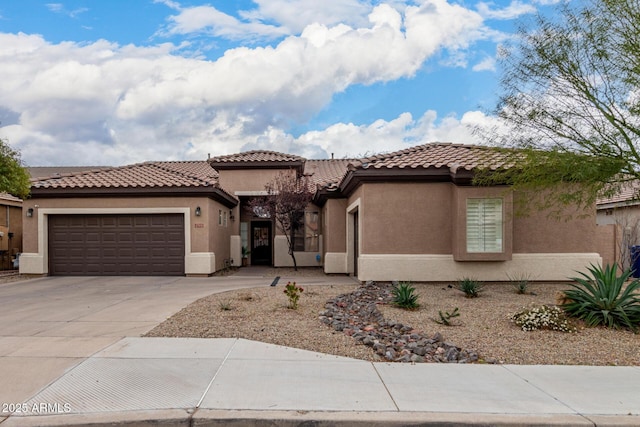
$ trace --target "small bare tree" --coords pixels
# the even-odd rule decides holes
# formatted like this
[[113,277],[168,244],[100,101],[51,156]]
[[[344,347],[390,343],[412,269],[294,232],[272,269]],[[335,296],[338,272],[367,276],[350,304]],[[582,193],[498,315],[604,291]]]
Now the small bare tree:
[[296,173],[283,171],[278,173],[273,180],[264,185],[268,196],[256,198],[249,203],[249,207],[255,211],[259,211],[266,216],[275,219],[276,225],[286,237],[288,245],[288,252],[292,259],[295,271],[297,271],[297,264],[294,252],[295,236],[296,231],[303,227],[305,209],[313,198],[314,193],[309,180],[308,176],[300,176]]

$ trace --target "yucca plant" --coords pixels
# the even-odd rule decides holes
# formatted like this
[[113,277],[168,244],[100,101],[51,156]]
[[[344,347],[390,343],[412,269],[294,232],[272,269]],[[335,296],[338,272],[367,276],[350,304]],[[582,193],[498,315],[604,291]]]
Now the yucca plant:
[[416,309],[419,307],[418,300],[418,296],[415,292],[415,287],[409,282],[401,282],[394,286],[392,291],[393,299],[393,303],[399,307],[407,309]]
[[566,301],[562,307],[568,315],[584,320],[587,325],[592,326],[602,325],[615,328],[626,327],[637,333],[640,322],[640,296],[637,292],[640,287],[640,281],[634,279],[625,287],[625,283],[630,278],[632,271],[627,269],[618,277],[617,272],[617,267],[607,265],[604,270],[599,266],[592,265],[588,270],[590,274],[580,273],[582,277],[572,278],[576,283],[570,285],[573,289],[565,291]]

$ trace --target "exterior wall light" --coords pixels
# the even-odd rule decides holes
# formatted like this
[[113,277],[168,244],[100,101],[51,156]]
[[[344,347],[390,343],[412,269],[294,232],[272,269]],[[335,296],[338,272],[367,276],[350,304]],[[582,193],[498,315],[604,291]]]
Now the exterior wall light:
[[235,217],[233,213],[233,210],[230,210],[229,213],[229,217],[231,221],[235,221]]
[[28,208],[26,214],[27,217],[33,217],[34,209],[32,208]]
[[195,216],[201,216],[201,207],[199,206],[197,206],[195,210]]

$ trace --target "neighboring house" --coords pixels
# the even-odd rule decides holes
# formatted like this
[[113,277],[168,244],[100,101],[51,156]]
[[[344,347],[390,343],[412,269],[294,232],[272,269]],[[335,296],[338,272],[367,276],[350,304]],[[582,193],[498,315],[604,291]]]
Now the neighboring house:
[[309,175],[318,188],[313,202],[305,211],[305,226],[296,236],[296,258],[299,266],[322,266],[326,273],[352,274],[363,280],[450,281],[467,276],[483,280],[508,280],[508,274],[527,274],[536,280],[563,280],[602,258],[596,252],[595,209],[569,221],[549,219],[545,212],[531,212],[526,218],[513,215],[513,204],[522,196],[503,186],[477,187],[470,184],[477,167],[500,167],[500,155],[483,147],[453,144],[427,144],[396,152],[357,160],[343,159],[309,160],[297,156],[267,151],[253,151],[192,162],[152,162],[91,172],[84,172],[33,182],[32,196],[23,207],[34,216],[25,219],[24,252],[21,262],[21,274],[77,274],[208,275],[231,264],[240,265],[242,247],[250,249],[250,264],[289,266],[292,262],[287,252],[286,237],[276,229],[273,220],[246,208],[251,198],[265,195],[265,185],[280,172]]
[[0,193],[0,270],[13,269],[14,262],[22,251],[22,200],[7,193]]
[[631,247],[640,245],[640,200],[638,196],[640,189],[640,182],[632,181],[627,184],[615,195],[597,200],[597,221],[599,232],[601,236],[600,251],[603,256],[603,262],[611,264],[616,263],[623,269],[629,268],[631,264]]

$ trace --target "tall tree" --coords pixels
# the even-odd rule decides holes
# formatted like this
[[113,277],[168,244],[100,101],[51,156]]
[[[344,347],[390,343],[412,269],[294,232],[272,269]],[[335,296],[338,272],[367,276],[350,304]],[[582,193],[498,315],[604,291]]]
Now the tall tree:
[[30,189],[30,178],[25,168],[23,167],[19,151],[12,149],[5,140],[0,138],[0,192],[5,192],[24,199],[29,195]]
[[537,16],[532,25],[521,25],[516,42],[505,46],[500,51],[502,74],[500,100],[495,112],[506,127],[499,129],[475,129],[490,145],[517,150],[504,150],[514,167],[490,174],[480,174],[477,183],[504,182],[522,190],[545,190],[541,205],[548,207],[558,203],[590,206],[599,195],[614,194],[626,182],[640,177],[640,0],[586,0],[576,7],[574,2],[567,2],[558,7],[558,13],[551,16]]
[[292,259],[295,271],[297,271],[297,264],[295,256],[295,233],[303,231],[305,210],[313,198],[314,193],[307,176],[299,176],[295,171],[281,171],[273,179],[265,185],[266,196],[253,199],[249,205],[252,210],[258,210],[263,215],[274,219],[277,226],[287,238],[288,252]]

